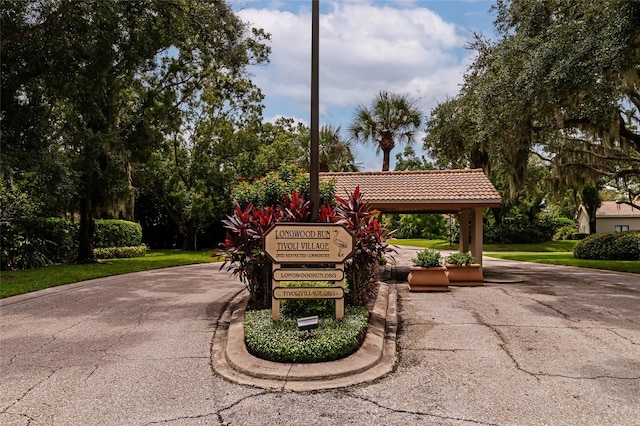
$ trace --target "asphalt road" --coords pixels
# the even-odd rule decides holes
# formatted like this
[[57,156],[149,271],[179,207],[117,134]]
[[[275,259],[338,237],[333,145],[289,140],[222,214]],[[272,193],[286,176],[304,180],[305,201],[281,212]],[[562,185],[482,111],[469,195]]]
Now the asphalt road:
[[[524,263],[484,258],[486,273],[518,276],[525,282],[514,284],[493,284],[472,288],[454,288],[449,293],[410,293],[404,283],[398,283],[400,325],[398,334],[396,366],[392,372],[373,382],[324,391],[293,392],[239,385],[222,378],[211,366],[212,338],[225,305],[244,287],[212,264],[175,268],[94,280],[0,300],[0,425],[345,425],[473,425],[477,424],[522,425],[640,425],[640,276]],[[400,254],[400,262],[410,257],[410,251]]]

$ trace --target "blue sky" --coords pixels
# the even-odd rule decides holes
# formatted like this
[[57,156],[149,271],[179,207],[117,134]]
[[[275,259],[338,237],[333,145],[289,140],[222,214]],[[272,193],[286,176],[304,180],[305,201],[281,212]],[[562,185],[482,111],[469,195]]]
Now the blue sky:
[[[355,108],[359,105],[369,105],[380,90],[409,94],[426,116],[439,103],[457,94],[465,71],[475,53],[463,47],[472,39],[472,32],[479,32],[495,40],[493,27],[494,13],[490,11],[493,1],[417,0],[385,1],[349,0],[338,1],[320,0],[320,123],[340,126],[344,133],[352,119]],[[271,47],[270,64],[251,69],[253,79],[265,94],[264,121],[272,121],[281,116],[292,117],[308,125],[310,113],[311,0],[231,0],[232,7],[244,21],[271,34]],[[376,171],[381,169],[382,159],[371,146],[360,146],[355,149],[356,161],[362,170]],[[418,135],[414,147],[420,152],[422,135]],[[396,153],[403,149],[397,147],[392,154],[392,170]]]

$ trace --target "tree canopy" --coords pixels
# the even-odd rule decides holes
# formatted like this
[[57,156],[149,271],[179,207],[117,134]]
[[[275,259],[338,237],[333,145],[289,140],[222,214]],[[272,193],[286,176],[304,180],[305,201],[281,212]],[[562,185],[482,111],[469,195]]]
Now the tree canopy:
[[[267,36],[259,30],[249,30],[224,1],[186,0],[116,1],[15,0],[3,2],[1,54],[2,70],[2,124],[3,154],[1,168],[6,179],[22,179],[24,175],[42,168],[51,153],[64,152],[65,167],[47,167],[53,170],[64,169],[75,206],[56,206],[61,209],[77,208],[80,213],[80,261],[93,259],[91,237],[94,217],[98,209],[114,198],[125,198],[131,195],[131,163],[144,161],[169,137],[179,132],[198,131],[190,126],[198,121],[192,115],[205,114],[208,105],[229,107],[233,100],[225,97],[225,90],[244,78],[245,66],[267,60],[268,49],[261,41]],[[215,86],[219,91],[213,93],[207,89]],[[208,100],[207,96],[222,96]]]
[[624,183],[632,183],[640,174],[640,3],[626,0],[579,0],[568,2],[561,0],[499,0],[496,6],[497,14],[496,27],[501,38],[494,43],[478,35],[470,46],[479,53],[467,72],[459,95],[440,104],[433,111],[427,123],[427,135],[424,140],[425,148],[441,165],[483,167],[492,179],[508,175],[512,198],[523,185],[531,155],[537,156],[552,166],[551,178],[556,189],[580,187],[601,177]]

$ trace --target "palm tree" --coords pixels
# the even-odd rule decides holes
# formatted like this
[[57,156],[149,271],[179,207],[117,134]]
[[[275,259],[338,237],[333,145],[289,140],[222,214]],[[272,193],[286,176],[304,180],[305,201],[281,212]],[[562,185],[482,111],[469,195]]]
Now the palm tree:
[[[324,124],[319,130],[319,155],[318,159],[320,172],[329,172],[358,171],[355,162],[350,139],[345,141],[341,134],[340,126],[336,127]],[[304,168],[309,169],[310,155],[310,133],[306,133],[302,138],[300,144],[300,154],[298,158],[298,164]]]
[[383,91],[378,94],[370,108],[358,106],[355,113],[353,121],[348,130],[350,136],[356,141],[364,144],[370,142],[377,145],[376,153],[383,152],[383,160],[382,171],[388,171],[390,163],[390,154],[395,146],[396,141],[401,142],[412,143],[416,131],[420,129],[422,122],[422,113],[415,105],[415,101],[411,100],[406,94],[399,95]]

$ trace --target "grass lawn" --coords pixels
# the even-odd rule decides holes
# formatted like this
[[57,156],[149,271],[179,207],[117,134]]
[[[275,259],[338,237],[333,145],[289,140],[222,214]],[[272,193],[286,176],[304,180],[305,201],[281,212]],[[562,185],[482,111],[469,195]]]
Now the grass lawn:
[[[493,251],[498,252],[572,252],[578,241],[563,240],[559,241],[553,241],[541,243],[529,244],[510,244],[506,245],[498,244],[484,244],[484,251],[489,252]],[[440,250],[458,250],[458,246],[457,242],[452,245],[446,240],[406,239],[390,239],[388,243],[392,244],[405,245],[428,248],[432,248]]]
[[575,266],[580,267],[602,269],[615,271],[636,273],[640,274],[640,261],[624,261],[602,260],[591,260],[575,259],[571,253],[485,253],[486,256],[504,259],[558,265]]
[[0,298],[8,297],[42,289],[91,279],[168,267],[211,262],[217,261],[211,255],[210,251],[187,252],[179,250],[151,250],[143,257],[123,259],[116,259],[102,260],[95,264],[77,265],[58,265],[34,269],[18,271],[8,271],[0,273]]
[[[623,272],[640,273],[640,261],[602,261],[574,259],[572,252],[578,241],[567,240],[530,244],[510,244],[506,245],[496,244],[484,244],[484,255],[490,257],[547,264],[573,266],[609,270]],[[445,240],[407,239],[390,239],[389,244],[405,245],[443,250],[458,250],[458,244],[451,245]]]

